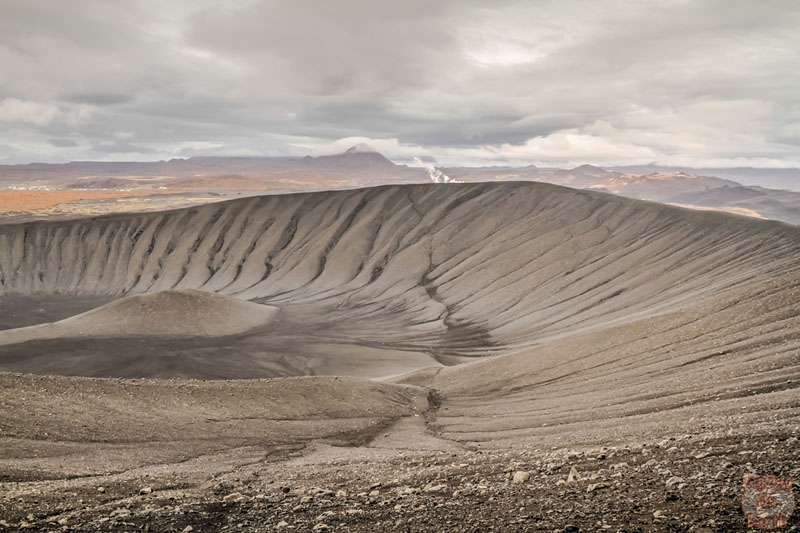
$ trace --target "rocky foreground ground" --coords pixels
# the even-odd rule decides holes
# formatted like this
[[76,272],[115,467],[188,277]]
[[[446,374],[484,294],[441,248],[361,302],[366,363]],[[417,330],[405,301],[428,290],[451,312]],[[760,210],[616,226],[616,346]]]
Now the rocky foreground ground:
[[[400,444],[415,433],[409,423],[389,428],[366,447],[340,447],[318,442],[307,447],[273,450],[266,458],[262,450],[249,450],[252,461],[227,456],[228,468],[211,474],[200,484],[184,483],[180,477],[153,467],[123,478],[111,474],[67,484],[42,500],[33,495],[9,499],[13,483],[2,500],[0,528],[5,531],[109,531],[148,532],[235,531],[566,531],[655,531],[700,532],[748,530],[740,506],[743,474],[750,473],[792,476],[796,495],[800,476],[800,443],[792,427],[768,435],[743,432],[678,435],[652,443],[584,449],[537,450],[534,445],[512,450],[483,450],[440,442],[435,437],[419,435],[422,450],[404,449]],[[786,530],[800,530],[800,520],[794,515]]]

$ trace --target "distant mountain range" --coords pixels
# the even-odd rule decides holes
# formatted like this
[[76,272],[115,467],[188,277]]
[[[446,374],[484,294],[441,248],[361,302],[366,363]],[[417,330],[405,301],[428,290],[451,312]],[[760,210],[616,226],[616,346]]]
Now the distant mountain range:
[[425,176],[426,172],[403,165],[396,165],[379,153],[359,145],[340,154],[312,157],[198,157],[151,162],[105,162],[79,161],[60,164],[38,163],[19,165],[0,165],[0,182],[30,183],[40,181],[53,181],[60,182],[72,178],[153,177],[169,176],[179,178],[209,176],[262,176],[266,173],[291,171],[300,173],[308,171],[322,172],[327,174],[345,171],[371,175],[376,178],[409,175]]
[[609,167],[608,170],[629,174],[683,173],[692,175],[713,176],[737,181],[745,185],[752,185],[777,189],[786,189],[800,192],[800,168],[752,168],[748,167],[728,168],[696,168],[673,166],[650,165]]
[[[429,169],[396,164],[366,144],[360,144],[338,154],[311,157],[199,157],[153,162],[80,162],[0,166],[0,189],[12,187],[43,188],[65,190],[136,190],[149,188],[155,191],[181,191],[183,203],[191,201],[189,194],[203,194],[221,197],[347,188],[428,181]],[[451,179],[467,182],[494,181],[540,181],[581,189],[599,190],[629,197],[702,209],[712,209],[800,224],[800,169],[696,169],[650,165],[607,168],[585,165],[570,169],[541,168],[532,165],[523,167],[457,167],[440,169]],[[768,184],[794,190],[768,188]]]
[[[745,185],[732,179],[702,174],[692,168],[677,172],[661,170],[645,174],[616,170],[609,170],[590,165],[583,165],[572,169],[546,169],[529,166],[521,168],[448,168],[443,170],[451,177],[468,182],[479,181],[542,181],[570,187],[598,190],[635,198],[696,208],[721,210],[749,216],[779,220],[800,225],[800,192]],[[738,169],[739,173],[750,170],[755,177],[759,169]],[[650,167],[636,167],[637,170],[650,170]],[[791,177],[790,169],[785,169],[787,178]]]
[[299,164],[308,168],[317,169],[379,174],[384,173],[395,174],[398,169],[409,169],[404,165],[397,165],[378,152],[372,149],[367,144],[360,144],[350,148],[342,154],[329,155],[314,157],[308,156],[300,160]]

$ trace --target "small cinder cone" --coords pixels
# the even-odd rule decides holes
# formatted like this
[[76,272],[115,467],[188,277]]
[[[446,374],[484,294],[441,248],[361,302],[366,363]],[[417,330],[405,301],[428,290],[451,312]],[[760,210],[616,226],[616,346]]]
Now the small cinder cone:
[[567,480],[568,483],[571,483],[576,482],[581,480],[581,478],[576,468],[573,466],[570,471]]

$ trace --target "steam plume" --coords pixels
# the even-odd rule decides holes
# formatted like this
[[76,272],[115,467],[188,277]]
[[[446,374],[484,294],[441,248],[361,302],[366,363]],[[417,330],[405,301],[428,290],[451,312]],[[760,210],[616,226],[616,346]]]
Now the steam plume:
[[414,160],[416,164],[425,168],[428,172],[430,179],[435,183],[447,183],[452,181],[450,177],[445,174],[439,169],[428,163],[423,162],[422,160],[415,156]]

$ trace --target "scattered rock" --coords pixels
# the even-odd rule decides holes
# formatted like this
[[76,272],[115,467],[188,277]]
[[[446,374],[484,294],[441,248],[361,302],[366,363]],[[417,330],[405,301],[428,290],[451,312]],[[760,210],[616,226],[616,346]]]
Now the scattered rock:
[[193,531],[194,531],[194,529],[191,525],[187,525],[182,531],[182,533],[189,533]]
[[286,528],[289,526],[288,522],[282,520],[275,525],[276,529],[281,529]]
[[513,474],[512,482],[515,484],[522,484],[528,481],[530,477],[530,473],[525,471],[518,471]]
[[96,488],[97,492],[101,493],[105,493],[106,491],[107,490],[103,487],[101,486]]
[[609,486],[607,483],[603,482],[599,482],[597,483],[593,483],[588,486],[586,492],[589,493],[605,488],[608,488]]
[[321,531],[330,529],[328,525],[323,523],[317,523],[313,528],[314,531]]
[[677,488],[681,488],[686,484],[683,478],[676,476],[671,476],[666,482],[666,487],[669,489]]
[[239,492],[233,492],[223,497],[223,501],[226,502],[240,502],[244,501],[248,498]]
[[577,470],[575,466],[572,466],[570,470],[569,474],[567,478],[567,483],[572,483],[576,482],[581,481],[581,477]]
[[146,495],[152,493],[152,488],[150,487],[144,487],[140,489],[139,494],[142,495]]

